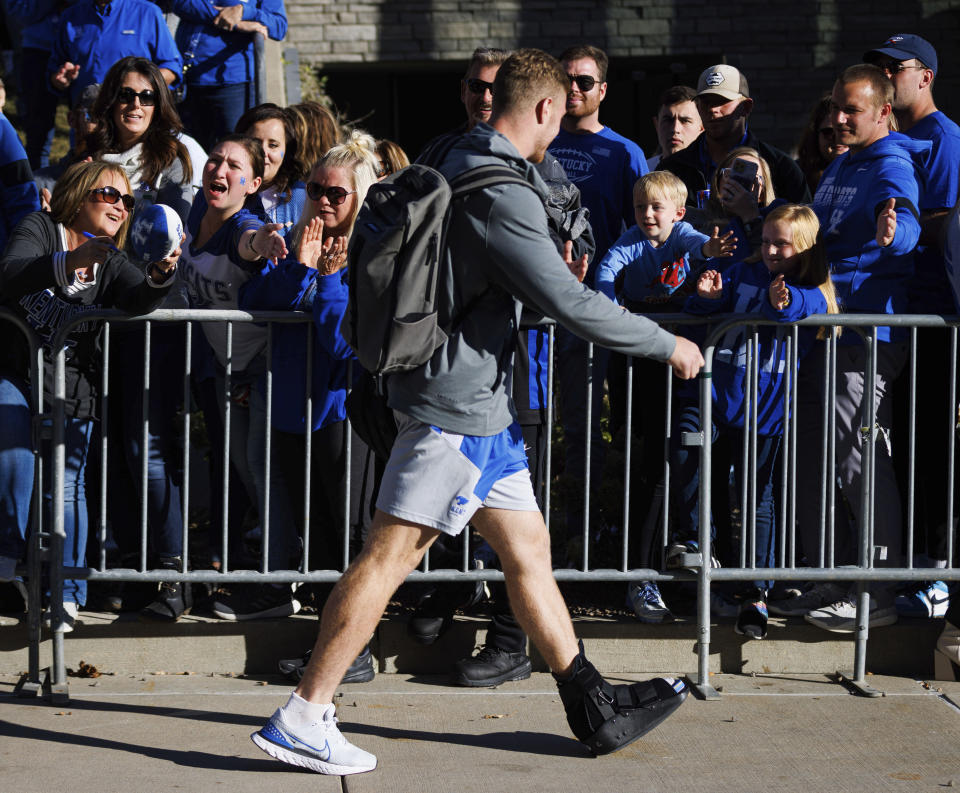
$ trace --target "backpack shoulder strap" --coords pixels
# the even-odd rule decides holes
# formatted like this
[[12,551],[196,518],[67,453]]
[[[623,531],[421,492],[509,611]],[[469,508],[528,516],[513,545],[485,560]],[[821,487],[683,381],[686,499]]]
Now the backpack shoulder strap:
[[485,188],[505,184],[517,184],[526,186],[532,190],[533,186],[513,169],[505,165],[497,164],[489,164],[480,166],[461,173],[449,181],[452,193],[452,201]]

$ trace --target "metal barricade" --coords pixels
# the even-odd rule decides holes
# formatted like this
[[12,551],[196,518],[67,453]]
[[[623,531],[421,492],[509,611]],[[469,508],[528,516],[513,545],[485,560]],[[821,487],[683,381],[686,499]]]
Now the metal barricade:
[[[712,420],[711,380],[717,343],[727,332],[742,331],[748,334],[747,361],[752,392],[741,462],[751,475],[745,476],[739,497],[743,516],[738,566],[710,570],[705,552],[685,566],[697,568],[697,573],[652,568],[638,569],[629,566],[631,490],[632,373],[628,362],[621,559],[617,568],[590,568],[591,522],[589,463],[592,442],[587,411],[582,564],[580,569],[557,569],[554,576],[560,581],[696,581],[698,662],[693,684],[704,697],[718,696],[709,684],[710,594],[712,582],[766,579],[777,581],[856,581],[859,602],[855,667],[849,678],[870,694],[864,681],[867,632],[867,583],[879,581],[912,581],[918,577],[911,563],[902,568],[876,568],[873,563],[872,542],[873,445],[877,437],[873,400],[867,400],[863,422],[869,442],[865,444],[863,488],[859,495],[866,518],[858,527],[859,565],[850,569],[834,564],[834,450],[833,402],[829,399],[835,374],[836,338],[828,339],[825,376],[829,396],[824,402],[820,502],[820,551],[816,566],[800,567],[796,533],[796,393],[797,335],[801,326],[841,326],[860,333],[869,352],[865,389],[870,394],[876,374],[876,327],[909,327],[915,352],[917,328],[949,328],[952,346],[951,383],[956,379],[957,320],[922,316],[835,315],[810,318],[788,327],[788,383],[784,400],[786,416],[782,438],[782,465],[776,568],[758,568],[754,562],[756,489],[757,391],[756,328],[775,324],[752,316],[694,318],[684,315],[657,315],[656,320],[666,326],[709,324],[712,329],[704,346],[705,367],[700,386],[701,436],[685,440],[700,447],[700,549],[710,548],[711,446],[707,432]],[[189,559],[190,449],[191,411],[183,410],[183,496],[181,510],[184,550],[180,571],[148,569],[148,530],[145,497],[141,499],[138,569],[109,567],[104,550],[94,568],[63,568],[62,555],[53,550],[50,557],[51,595],[55,609],[62,601],[63,579],[224,583],[335,581],[342,571],[309,569],[310,511],[309,480],[305,485],[302,564],[298,570],[271,570],[268,564],[271,508],[268,487],[263,504],[263,542],[259,569],[232,569],[229,551],[229,465],[225,466],[220,532],[221,569],[193,570]],[[103,425],[107,425],[111,327],[133,323],[144,325],[144,417],[149,399],[151,326],[158,323],[186,323],[183,398],[186,405],[190,400],[190,347],[198,322],[226,322],[228,359],[221,396],[226,427],[224,458],[229,461],[231,407],[230,400],[232,328],[238,323],[266,323],[265,423],[269,430],[272,414],[272,329],[275,323],[308,323],[311,316],[292,312],[258,312],[195,310],[160,310],[144,317],[129,317],[119,312],[92,312],[75,321],[107,320],[104,335]],[[59,351],[55,359],[53,418],[52,541],[59,549],[65,539],[63,494],[65,439],[63,344],[73,325],[63,328],[52,346]],[[669,539],[672,478],[670,468],[672,377],[668,366],[663,368],[667,400],[662,497],[648,510],[663,546]],[[503,580],[500,570],[473,568],[469,532],[464,533],[460,569],[432,569],[429,553],[410,581]],[[66,695],[62,632],[53,635],[52,686]],[[106,540],[107,440],[102,442],[101,513],[97,529],[103,549]],[[552,432],[547,435],[545,513],[549,525],[551,510]],[[307,426],[311,426],[311,334],[307,332],[305,413]],[[348,461],[346,517],[342,526],[345,570],[350,542],[350,466]],[[954,566],[951,531],[949,569],[936,573],[943,581],[960,579]],[[550,363],[547,422],[552,431],[554,372]],[[264,476],[270,482],[270,431],[265,433]],[[147,484],[146,451],[142,453],[139,491],[145,496]],[[311,433],[306,433],[305,471],[309,473]],[[553,362],[554,327],[548,321],[550,358]],[[587,406],[591,404],[592,377],[587,379]],[[142,450],[147,449],[148,429],[142,427]],[[951,443],[949,481],[953,482],[953,449]],[[952,522],[953,504],[951,489],[947,511]],[[39,654],[39,618],[37,614],[37,647],[30,650]],[[956,406],[955,387],[949,395],[949,405]],[[912,371],[911,392],[916,388],[916,371]],[[909,542],[913,539],[912,516],[909,520]],[[907,500],[913,504],[913,478]]]
[[[30,516],[26,531],[25,589],[26,595],[28,638],[28,671],[17,684],[16,693],[20,696],[34,696],[42,692],[48,682],[40,668],[41,604],[41,567],[48,549],[49,539],[48,528],[43,525],[42,486],[44,471],[39,451],[42,437],[45,431],[40,418],[43,401],[43,355],[39,340],[29,325],[21,318],[9,310],[0,308],[0,322],[2,326],[23,337],[27,347],[29,379],[29,392],[28,399],[33,418],[30,425],[31,450],[34,458]],[[6,341],[8,346],[13,346],[9,337]]]

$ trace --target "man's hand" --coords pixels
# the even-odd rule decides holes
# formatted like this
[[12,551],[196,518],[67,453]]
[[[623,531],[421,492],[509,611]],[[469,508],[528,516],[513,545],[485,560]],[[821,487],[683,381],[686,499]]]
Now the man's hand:
[[682,379],[693,379],[704,365],[704,359],[698,346],[690,340],[677,335],[675,348],[668,361],[676,376]]
[[52,197],[50,190],[46,188],[42,188],[40,191],[40,195],[41,209],[47,213],[51,212],[50,202]]
[[261,23],[250,20],[242,20],[235,26],[235,31],[240,32],[245,32],[253,34],[260,34],[266,39],[268,36],[268,32],[266,26]]
[[700,276],[697,283],[697,292],[700,297],[707,299],[719,299],[722,295],[722,277],[719,272],[712,270],[706,270]]
[[58,70],[51,75],[50,81],[54,88],[59,91],[66,90],[78,77],[80,70],[80,65],[66,62],[60,66]]
[[588,269],[588,255],[584,254],[581,258],[575,261],[573,258],[573,242],[569,240],[564,243],[563,258],[571,272],[579,282],[583,281]]
[[785,283],[783,273],[777,275],[771,283],[769,289],[769,299],[771,304],[776,310],[781,311],[789,305],[791,297],[789,289]]
[[228,31],[234,30],[241,21],[243,12],[242,5],[238,4],[224,7],[216,5],[213,6],[219,13],[214,19],[212,24],[220,29]]
[[703,244],[702,249],[702,253],[706,258],[727,257],[731,257],[736,249],[737,242],[737,238],[733,236],[733,231],[729,231],[722,237],[719,236],[719,226],[714,226],[713,231],[708,241]]
[[879,247],[888,247],[893,241],[895,236],[897,225],[896,210],[895,212],[896,200],[891,197],[886,203],[883,210],[879,214],[877,220],[877,229],[876,240]]

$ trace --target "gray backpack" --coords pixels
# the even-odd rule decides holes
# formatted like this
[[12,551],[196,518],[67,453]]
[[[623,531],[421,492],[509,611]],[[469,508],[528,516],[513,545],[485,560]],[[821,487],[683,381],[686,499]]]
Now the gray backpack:
[[438,320],[439,299],[446,293],[440,281],[446,271],[442,260],[446,247],[446,231],[454,201],[487,187],[504,184],[531,185],[507,165],[492,164],[470,169],[448,182],[442,174],[426,165],[412,164],[370,187],[355,223],[348,252],[349,302],[340,330],[365,370],[378,377],[411,370],[427,362],[473,305],[469,303],[446,328]]

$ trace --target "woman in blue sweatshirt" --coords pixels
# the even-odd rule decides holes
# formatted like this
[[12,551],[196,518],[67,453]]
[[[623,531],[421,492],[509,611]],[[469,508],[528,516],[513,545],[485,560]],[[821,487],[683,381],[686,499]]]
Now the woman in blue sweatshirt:
[[[344,402],[347,388],[348,361],[354,356],[338,330],[347,303],[346,262],[347,241],[368,188],[376,181],[377,161],[372,137],[355,133],[351,141],[333,147],[309,175],[306,208],[292,234],[291,255],[275,266],[268,263],[244,285],[240,297],[240,307],[249,310],[297,310],[313,312],[313,326],[279,323],[274,326],[272,352],[272,473],[270,491],[269,568],[276,569],[296,568],[299,562],[304,519],[303,498],[306,481],[311,483],[311,516],[310,569],[341,569],[343,560],[342,527],[346,506],[344,496],[346,430]],[[306,429],[311,431],[311,477],[305,480]],[[228,605],[239,614],[250,614],[256,604],[239,600]],[[306,410],[308,352],[310,348],[310,416]]]
[[[813,314],[837,313],[838,308],[823,249],[818,238],[819,222],[809,207],[785,204],[770,211],[762,227],[761,261],[754,258],[735,264],[721,274],[711,269],[700,275],[696,295],[688,300],[684,311],[700,315],[716,313],[759,314],[762,319],[791,323]],[[788,381],[787,327],[759,326],[757,346],[753,353],[757,369],[756,399],[754,403],[747,365],[747,343],[752,334],[745,328],[731,329],[716,344],[712,379],[713,421],[710,440],[715,441],[722,432],[730,434],[735,449],[742,445],[744,433],[749,432],[754,410],[757,424],[756,474],[755,561],[758,567],[773,567],[775,534],[772,478],[783,430],[785,389]],[[698,530],[699,452],[676,442],[684,432],[700,432],[700,409],[696,391],[682,389],[678,395],[671,459],[678,487],[673,490],[675,543],[667,552],[667,565],[681,554],[695,549]],[[767,634],[766,581],[755,581],[743,597],[737,622],[737,632],[758,640]],[[818,332],[811,328],[800,329],[798,359],[808,353]],[[740,455],[734,455],[734,467],[738,485],[749,472],[743,470]],[[749,528],[749,519],[744,520],[744,531]]]

